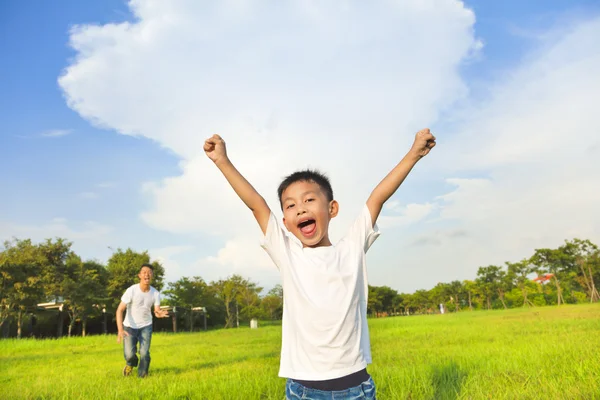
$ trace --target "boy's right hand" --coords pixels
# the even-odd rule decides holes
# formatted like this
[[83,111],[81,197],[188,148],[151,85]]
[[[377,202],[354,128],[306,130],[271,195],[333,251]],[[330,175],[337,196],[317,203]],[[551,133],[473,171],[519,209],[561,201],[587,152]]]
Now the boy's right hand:
[[226,147],[225,142],[219,135],[215,134],[205,141],[203,148],[206,154],[212,161],[216,163],[223,160],[227,159]]

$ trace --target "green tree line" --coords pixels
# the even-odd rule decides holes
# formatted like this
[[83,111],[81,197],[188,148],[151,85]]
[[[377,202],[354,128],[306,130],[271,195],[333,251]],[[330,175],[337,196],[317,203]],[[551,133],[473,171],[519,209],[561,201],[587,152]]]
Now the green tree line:
[[[200,277],[183,277],[175,282],[164,283],[165,270],[158,260],[152,260],[147,251],[139,252],[130,249],[114,251],[105,265],[95,260],[84,260],[72,250],[72,242],[59,238],[35,244],[30,239],[6,241],[0,255],[0,330],[6,337],[6,324],[16,324],[16,336],[21,338],[25,317],[40,311],[40,304],[55,302],[63,306],[58,310],[60,318],[67,318],[67,335],[71,336],[76,323],[80,324],[81,334],[85,336],[87,321],[107,313],[113,317],[122,295],[129,286],[139,282],[137,275],[142,264],[148,263],[154,266],[153,286],[162,292],[163,298],[162,305],[172,305],[177,307],[177,314],[185,318],[189,329],[193,328],[195,313],[190,310],[194,307],[204,307],[209,326],[220,327],[231,327],[248,322],[251,318],[268,319],[281,319],[283,306],[282,291],[280,285],[261,296],[263,289],[256,283],[237,275],[214,282],[206,282]],[[58,336],[62,336],[62,324],[58,322]]]
[[443,283],[439,283],[430,290],[418,290],[413,293],[400,293],[386,286],[381,287],[369,286],[368,313],[373,316],[390,315],[426,314],[438,312],[440,304],[449,312],[482,309],[504,309],[508,308],[597,302],[600,298],[597,288],[600,284],[600,253],[597,245],[588,240],[575,239],[565,240],[564,244],[554,249],[547,248],[535,249],[532,255],[517,262],[506,262],[502,265],[479,266],[475,279]]
[[[163,293],[163,305],[176,306],[188,329],[193,329],[196,317],[191,308],[204,307],[209,326],[231,328],[255,318],[276,320],[282,318],[283,292],[280,284],[267,293],[256,283],[237,274],[217,281],[207,282],[201,277],[183,277],[176,281],[164,284],[164,267],[146,252],[137,252],[131,249],[116,249],[105,265],[95,260],[84,260],[72,250],[72,242],[60,238],[35,244],[30,239],[6,241],[0,255],[0,333],[6,324],[14,323],[17,328],[17,337],[21,337],[25,316],[39,309],[38,304],[59,300],[63,306],[58,315],[67,319],[67,336],[73,334],[73,327],[79,322],[81,334],[85,336],[87,321],[106,313],[113,315],[122,295],[127,287],[138,282],[137,274],[142,263],[151,263],[154,267],[153,286]],[[478,267],[475,279],[438,284],[430,290],[421,289],[413,293],[400,293],[387,286],[369,286],[368,313],[372,316],[423,314],[437,312],[441,303],[448,312],[482,309],[492,309],[572,303],[595,302],[600,298],[597,288],[600,283],[600,254],[598,246],[588,240],[573,239],[554,249],[535,249],[533,255],[517,262],[506,262],[504,266],[492,265]]]

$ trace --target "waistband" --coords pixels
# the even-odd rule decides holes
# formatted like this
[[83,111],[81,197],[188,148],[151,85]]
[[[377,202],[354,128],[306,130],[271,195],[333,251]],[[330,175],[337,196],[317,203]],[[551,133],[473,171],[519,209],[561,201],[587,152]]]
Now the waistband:
[[293,381],[298,383],[307,388],[325,391],[338,391],[347,389],[358,386],[369,379],[370,377],[365,368],[357,372],[338,378],[321,381],[307,381],[292,379]]

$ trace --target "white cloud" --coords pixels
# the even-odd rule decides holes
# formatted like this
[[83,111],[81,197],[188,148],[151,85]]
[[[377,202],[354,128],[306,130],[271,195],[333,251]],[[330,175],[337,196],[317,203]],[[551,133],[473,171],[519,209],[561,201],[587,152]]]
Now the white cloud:
[[174,282],[182,276],[193,276],[194,274],[181,265],[181,263],[176,260],[176,256],[193,251],[194,247],[190,245],[180,245],[176,246],[172,246],[150,249],[148,251],[152,259],[160,262],[165,269],[165,282]]
[[[41,225],[27,225],[8,223],[2,225],[2,237],[8,237],[12,236],[19,237],[24,233],[29,238],[36,241],[48,238],[59,237],[69,238],[69,240],[86,239],[92,238],[98,236],[108,235],[112,230],[111,226],[104,225],[94,221],[69,221],[64,218],[54,218],[51,222]],[[71,226],[76,224],[77,228]]]
[[[434,282],[420,271],[434,272],[437,281],[473,278],[478,266],[514,261],[530,256],[535,248],[559,246],[566,238],[581,237],[600,243],[600,220],[595,217],[600,199],[600,166],[598,152],[600,117],[596,109],[600,101],[600,47],[595,39],[600,36],[600,18],[578,23],[558,41],[541,43],[538,51],[519,68],[508,74],[508,78],[495,84],[489,102],[471,108],[459,134],[437,141],[442,142],[431,159],[430,168],[446,171],[450,176],[445,182],[453,188],[435,200],[439,210],[439,218],[420,231],[415,240],[393,260],[409,269],[418,269],[411,281],[422,287],[431,287]],[[557,37],[550,33],[544,37]],[[382,281],[383,275],[374,278]]]
[[[274,191],[282,177],[302,167],[316,167],[329,173],[342,210],[331,230],[338,238],[355,216],[370,191],[407,150],[414,131],[436,118],[439,112],[467,93],[457,69],[482,46],[473,35],[474,14],[459,1],[441,0],[363,3],[355,0],[324,3],[286,1],[273,8],[264,3],[228,1],[214,3],[138,1],[129,3],[139,22],[75,27],[71,35],[71,44],[79,54],[59,80],[70,107],[97,125],[155,140],[181,157],[182,175],[144,184],[144,191],[153,200],[150,208],[142,213],[143,220],[154,228],[181,233],[206,232],[222,236],[226,248],[215,252],[215,259],[235,265],[238,261],[232,250],[256,239],[258,232],[252,217],[202,151],[203,140],[215,132],[225,137],[232,160],[267,200],[275,212],[280,212]],[[261,262],[253,258],[244,262],[260,269]]]
[[108,241],[112,239],[111,235],[114,231],[113,227],[94,221],[75,221],[60,217],[56,217],[48,222],[37,225],[16,223],[4,221],[0,221],[0,241],[9,240],[13,238],[24,239],[30,239],[36,243],[49,239],[62,238],[73,243],[73,249],[84,258],[96,258],[98,253],[98,249],[105,249]]
[[[490,97],[463,109],[450,109],[457,100],[465,101],[468,91],[459,73],[460,64],[473,59],[482,43],[474,37],[474,14],[459,2],[449,0],[363,3],[358,1],[318,2],[283,2],[276,8],[257,2],[168,2],[135,0],[130,4],[138,22],[114,25],[75,27],[70,40],[78,55],[59,80],[70,107],[92,122],[128,135],[145,136],[180,156],[181,175],[143,185],[152,202],[141,218],[153,228],[180,233],[208,233],[222,238],[223,246],[193,267],[204,273],[243,271],[262,273],[266,260],[257,244],[258,230],[252,217],[201,150],[204,139],[214,133],[223,134],[232,160],[279,214],[275,190],[282,176],[302,167],[316,167],[328,172],[341,207],[339,219],[331,225],[334,239],[344,232],[372,189],[404,154],[416,130],[437,121],[438,146],[412,174],[428,174],[424,181],[431,198],[407,204],[390,203],[379,222],[388,228],[370,252],[372,284],[388,284],[403,290],[434,286],[434,280],[472,279],[477,266],[528,256],[535,246],[554,246],[571,235],[600,239],[600,227],[593,217],[599,199],[599,116],[595,109],[600,102],[600,49],[594,38],[600,37],[600,20],[589,20],[557,34],[540,35],[545,41],[515,69],[490,87]],[[453,124],[462,119],[458,133],[446,132],[439,115],[452,115]],[[412,181],[410,176],[397,198],[407,194]]]
[[[221,270],[259,272],[268,260],[257,245],[259,232],[252,217],[202,151],[203,140],[215,132],[225,137],[231,158],[253,185],[263,194],[275,212],[279,213],[275,190],[282,177],[302,167],[316,167],[328,173],[342,209],[332,228],[332,238],[339,238],[364,203],[372,187],[398,162],[410,145],[414,131],[435,119],[439,112],[467,93],[457,69],[482,46],[473,34],[474,14],[459,2],[447,0],[410,1],[401,3],[381,1],[367,6],[355,0],[327,3],[283,2],[276,8],[257,2],[226,1],[215,3],[137,1],[130,4],[139,22],[114,25],[75,27],[70,39],[79,56],[59,80],[70,107],[94,123],[130,135],[140,135],[156,141],[181,156],[181,175],[144,185],[144,191],[152,200],[151,208],[142,213],[142,219],[154,228],[180,233],[202,232],[221,236],[225,246],[211,258],[200,260],[197,265],[221,264]],[[431,205],[409,205],[400,216],[390,216],[389,223],[396,225],[425,218]]]
[[435,205],[430,203],[422,204],[408,204],[404,207],[400,206],[399,202],[391,200],[391,204],[387,204],[387,208],[401,215],[381,215],[378,220],[378,225],[383,229],[399,226],[405,226],[422,220],[428,216],[435,209]]
[[238,272],[243,271],[248,267],[248,265],[271,269],[273,268],[273,264],[264,251],[258,247],[258,240],[249,240],[245,237],[235,238],[226,242],[225,246],[219,250],[216,256],[210,256],[205,259],[205,263],[213,263],[222,266],[232,266],[233,270]]
[[196,270],[200,271],[205,280],[210,281],[215,281],[234,274],[238,274],[248,278],[262,286],[268,288],[281,283],[278,271],[268,256],[263,249],[259,247],[259,241],[256,237],[250,238],[246,236],[234,237],[226,242],[223,248],[220,249],[215,256],[209,256],[198,260],[194,266]]
[[70,134],[74,131],[71,129],[55,129],[51,130],[45,131],[40,134],[41,137],[51,138],[55,138],[65,136]]

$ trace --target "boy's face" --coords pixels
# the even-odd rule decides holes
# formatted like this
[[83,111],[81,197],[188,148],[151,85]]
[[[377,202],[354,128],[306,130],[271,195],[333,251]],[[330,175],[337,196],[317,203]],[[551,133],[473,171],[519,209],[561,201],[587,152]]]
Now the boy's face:
[[300,181],[292,183],[282,194],[283,218],[284,224],[289,231],[301,241],[304,247],[308,247],[331,246],[328,235],[328,227],[330,219],[336,216],[338,212],[338,203],[334,200],[329,202],[318,184],[310,181]]
[[140,279],[140,283],[147,285],[151,283],[153,275],[153,270],[147,267],[143,267],[140,271],[138,275],[139,279]]

